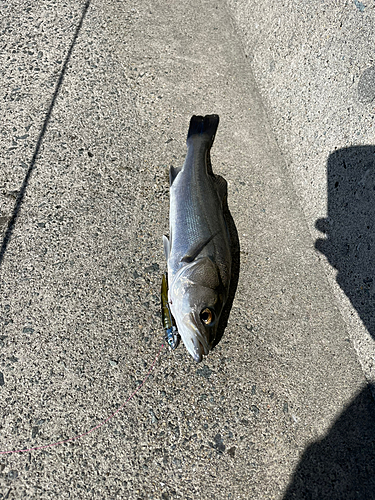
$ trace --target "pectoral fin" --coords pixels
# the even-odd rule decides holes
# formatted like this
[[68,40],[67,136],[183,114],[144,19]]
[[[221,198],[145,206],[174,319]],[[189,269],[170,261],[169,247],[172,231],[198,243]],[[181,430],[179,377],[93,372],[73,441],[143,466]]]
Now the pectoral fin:
[[219,231],[209,236],[207,239],[200,241],[192,247],[189,250],[181,260],[181,262],[184,262],[188,263],[194,261],[194,260],[201,252],[208,243],[217,235]]

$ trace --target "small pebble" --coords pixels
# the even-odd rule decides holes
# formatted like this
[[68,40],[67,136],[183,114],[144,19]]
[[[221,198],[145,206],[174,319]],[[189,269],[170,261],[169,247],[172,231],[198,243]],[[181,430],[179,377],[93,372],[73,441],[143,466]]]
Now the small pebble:
[[16,470],[10,470],[8,473],[8,478],[11,480],[15,480],[18,476],[18,471]]
[[197,375],[199,375],[208,379],[209,379],[211,375],[214,372],[207,366],[203,366],[203,368],[198,368],[196,371]]
[[255,416],[259,414],[259,408],[257,406],[253,405],[250,408],[250,409],[254,414]]
[[150,408],[149,413],[151,417],[151,421],[154,425],[155,422],[156,424],[158,420],[153,410],[151,409]]
[[357,8],[360,12],[364,12],[366,6],[361,2],[358,0],[354,0],[354,3]]
[[220,434],[217,434],[214,438],[215,444],[214,448],[215,447],[219,453],[223,453],[224,452],[226,447],[225,446],[222,439]]
[[235,455],[235,453],[236,447],[235,446],[231,447],[231,448],[227,450],[227,452],[233,459]]

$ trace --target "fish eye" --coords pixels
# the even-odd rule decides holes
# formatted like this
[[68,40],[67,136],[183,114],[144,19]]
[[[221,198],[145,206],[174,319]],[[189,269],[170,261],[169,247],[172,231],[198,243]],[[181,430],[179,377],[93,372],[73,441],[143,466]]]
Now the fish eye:
[[210,325],[213,323],[214,319],[214,313],[211,309],[207,308],[206,308],[201,311],[200,316],[201,321],[206,325]]

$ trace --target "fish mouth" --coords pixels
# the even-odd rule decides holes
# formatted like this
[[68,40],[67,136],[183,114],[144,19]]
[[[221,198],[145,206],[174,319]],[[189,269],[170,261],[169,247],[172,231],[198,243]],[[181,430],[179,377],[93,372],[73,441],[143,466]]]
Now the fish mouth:
[[191,356],[193,357],[194,361],[198,363],[202,361],[203,355],[207,355],[210,350],[210,345],[207,339],[200,332],[195,324],[194,320],[188,325],[184,325],[184,328],[180,328],[179,332],[184,343],[186,348]]
[[208,349],[203,346],[201,342],[197,339],[194,339],[193,342],[194,346],[192,350],[188,349],[189,353],[191,354],[194,360],[194,361],[198,363],[202,361],[203,355],[207,355],[209,351]]

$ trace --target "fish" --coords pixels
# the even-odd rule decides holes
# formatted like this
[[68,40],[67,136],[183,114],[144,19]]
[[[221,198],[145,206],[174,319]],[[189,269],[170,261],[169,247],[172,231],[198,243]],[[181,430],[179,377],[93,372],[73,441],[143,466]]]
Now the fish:
[[162,237],[168,272],[168,305],[176,324],[178,332],[187,350],[196,362],[202,361],[203,356],[208,354],[215,344],[221,314],[228,297],[232,266],[230,237],[224,214],[224,208],[227,202],[227,183],[224,178],[213,173],[210,154],[219,123],[219,115],[191,116],[187,139],[187,154],[182,167],[170,167],[169,175],[170,191],[169,236]]

